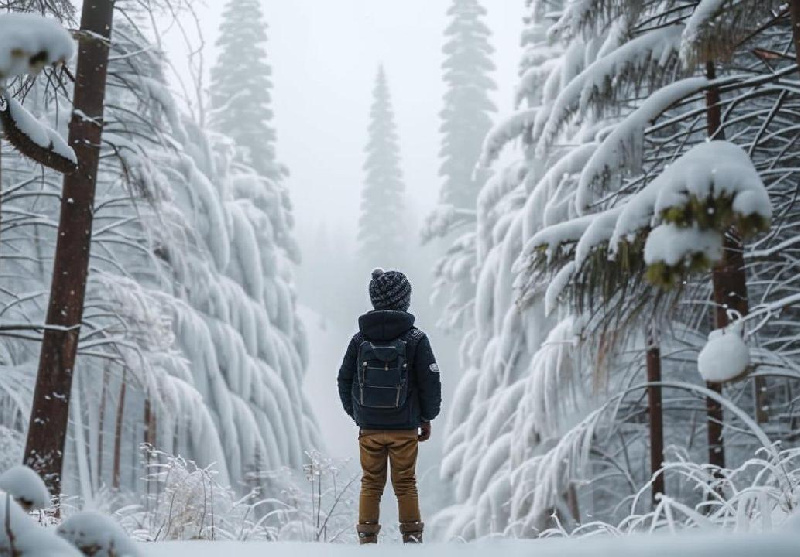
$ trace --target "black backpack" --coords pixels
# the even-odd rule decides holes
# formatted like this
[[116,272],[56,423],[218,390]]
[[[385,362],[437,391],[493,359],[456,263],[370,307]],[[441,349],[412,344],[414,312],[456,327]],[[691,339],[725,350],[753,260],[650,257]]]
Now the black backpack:
[[398,339],[390,342],[376,342],[364,340],[359,346],[358,357],[358,381],[356,397],[359,405],[366,408],[385,409],[397,409],[405,404],[408,394],[408,365],[406,352],[407,344],[404,340]]

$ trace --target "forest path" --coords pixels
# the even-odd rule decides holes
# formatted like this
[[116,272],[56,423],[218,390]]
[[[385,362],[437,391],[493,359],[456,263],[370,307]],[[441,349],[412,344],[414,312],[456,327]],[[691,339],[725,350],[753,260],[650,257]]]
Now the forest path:
[[752,557],[756,555],[763,557],[797,557],[800,538],[799,534],[737,535],[716,532],[711,534],[693,534],[677,536],[662,535],[572,539],[554,539],[535,541],[511,540],[486,540],[474,543],[427,544],[420,546],[407,546],[389,543],[367,548],[338,544],[210,542],[175,542],[159,543],[147,546],[144,552],[145,557],[350,557],[363,551],[380,552],[381,557],[400,557],[409,555],[437,557],[484,557],[488,554],[505,557],[676,557]]

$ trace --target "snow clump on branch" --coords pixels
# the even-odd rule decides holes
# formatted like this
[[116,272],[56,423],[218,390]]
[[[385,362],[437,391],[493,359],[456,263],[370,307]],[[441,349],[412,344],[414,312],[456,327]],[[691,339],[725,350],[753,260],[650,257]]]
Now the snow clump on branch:
[[735,380],[745,374],[750,363],[750,352],[742,337],[742,323],[738,322],[726,328],[714,330],[710,333],[708,342],[699,354],[698,359],[698,369],[703,378],[708,382],[719,383]]
[[75,49],[71,34],[55,19],[43,17],[35,14],[19,13],[0,14],[0,80],[31,74],[38,74],[44,67],[65,63],[73,57]]
[[30,468],[23,465],[11,467],[0,476],[0,490],[10,494],[20,505],[26,511],[43,509],[49,506],[50,502],[50,496],[46,487],[40,476]]

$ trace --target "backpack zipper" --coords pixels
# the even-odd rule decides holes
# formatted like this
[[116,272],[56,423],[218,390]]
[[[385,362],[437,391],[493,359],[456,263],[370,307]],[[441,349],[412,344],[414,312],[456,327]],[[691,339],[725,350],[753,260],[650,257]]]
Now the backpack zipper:
[[368,367],[368,362],[364,361],[362,366],[363,370],[360,376],[360,393],[361,405],[364,406],[364,383],[366,379],[366,375]]
[[[400,397],[401,395],[402,390],[405,385],[405,381],[401,381],[400,385],[398,385],[397,389],[397,393],[395,407],[399,408]],[[405,363],[403,365],[403,369],[406,370],[409,364]]]

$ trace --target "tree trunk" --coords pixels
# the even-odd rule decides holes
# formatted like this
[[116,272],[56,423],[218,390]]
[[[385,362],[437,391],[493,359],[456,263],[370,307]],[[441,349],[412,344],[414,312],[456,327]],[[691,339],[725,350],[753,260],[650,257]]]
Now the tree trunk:
[[113,461],[112,485],[115,490],[119,490],[121,482],[121,456],[122,434],[126,393],[127,386],[126,379],[126,369],[123,367],[118,405],[117,409],[115,429],[115,439]]
[[[146,479],[150,476],[154,458],[157,458],[154,453],[156,446],[156,419],[151,400],[149,395],[146,395],[144,406],[144,437],[143,439],[145,447],[145,467],[144,474]],[[146,480],[146,495],[151,496],[151,486],[152,482]]]
[[156,420],[150,397],[148,395],[145,400],[144,413],[144,443],[155,449],[156,439]]
[[92,0],[83,3],[72,120],[70,124],[69,141],[79,160],[78,171],[65,177],[61,201],[61,210],[47,318],[48,327],[44,334],[25,452],[25,462],[39,472],[53,495],[60,495],[64,447],[68,429],[69,403],[83,311],[89,263],[95,193],[102,135],[102,124],[114,0]]
[[796,63],[799,71],[800,71],[800,0],[790,0],[789,5],[791,17],[791,21],[793,36],[793,40],[795,48]]
[[110,365],[106,365],[103,369],[103,375],[101,395],[101,399],[99,408],[98,425],[98,435],[97,444],[98,448],[97,463],[97,479],[100,487],[104,486],[103,485],[104,444],[105,440],[104,436],[106,408],[107,402],[107,395],[110,371],[109,369]]
[[[651,474],[653,478],[652,497],[653,509],[658,505],[658,496],[665,493],[665,476],[660,472],[663,466],[664,458],[662,390],[661,386],[649,386],[648,391],[648,404],[650,435],[650,452]],[[658,339],[652,324],[648,330],[647,339],[648,345],[646,358],[648,383],[660,383],[662,379],[661,366],[661,357]]]
[[[743,318],[749,311],[748,302],[743,242],[735,229],[726,232],[723,247],[723,260],[715,266],[712,273],[714,312],[714,327],[718,329],[727,327],[730,322],[727,310],[736,310]],[[723,434],[723,414],[721,404],[711,399],[707,399],[709,463],[721,467],[725,467],[725,456]],[[722,127],[721,100],[718,87],[711,87],[707,93],[707,114],[708,136],[712,139],[724,139],[724,131]],[[754,382],[756,417],[759,422],[766,421],[764,397],[765,387],[763,378],[756,378]],[[707,62],[707,77],[713,80],[716,76],[714,62]],[[722,385],[708,382],[707,387],[718,394],[722,395]]]
[[569,487],[567,493],[567,504],[573,519],[576,524],[581,524],[581,517],[579,501],[577,490],[574,482],[570,482]]
[[[715,465],[721,468],[725,466],[725,457],[722,426],[724,417],[721,405],[715,399],[707,398],[706,402],[707,412],[707,430],[709,459],[709,464]],[[724,139],[724,132],[722,128],[721,105],[720,93],[718,87],[712,87],[707,90],[706,96],[707,116],[707,134],[710,139]],[[720,328],[720,307],[717,297],[725,295],[720,269],[724,263],[715,267],[712,274],[715,308],[714,328]],[[711,80],[716,78],[716,71],[714,62],[706,62],[706,77]],[[714,383],[707,383],[707,388],[722,395],[722,388],[720,384]],[[725,322],[727,326],[727,315],[723,310]],[[727,254],[727,245],[723,255]]]

